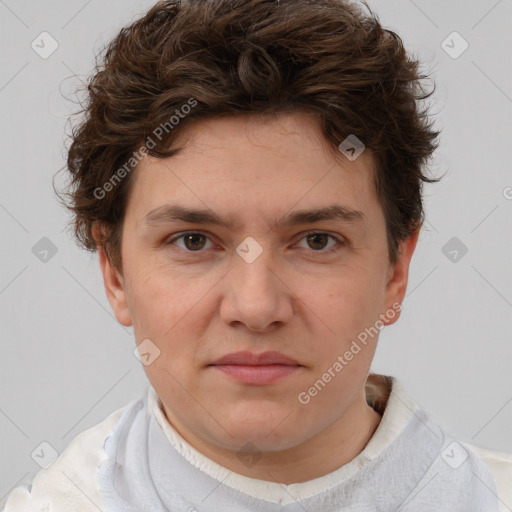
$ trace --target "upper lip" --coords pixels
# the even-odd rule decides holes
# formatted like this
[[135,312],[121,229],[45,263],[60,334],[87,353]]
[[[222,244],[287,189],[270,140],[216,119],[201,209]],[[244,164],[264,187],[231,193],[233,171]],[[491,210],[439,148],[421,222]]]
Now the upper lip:
[[301,366],[296,360],[286,355],[276,351],[269,351],[257,354],[247,351],[240,351],[238,352],[230,353],[214,361],[209,365],[268,365],[272,364],[295,365]]

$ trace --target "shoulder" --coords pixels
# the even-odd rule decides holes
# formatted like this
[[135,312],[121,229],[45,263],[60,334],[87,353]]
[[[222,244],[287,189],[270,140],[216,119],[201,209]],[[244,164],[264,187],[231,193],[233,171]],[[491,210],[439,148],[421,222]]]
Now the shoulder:
[[53,463],[48,468],[40,470],[30,483],[20,485],[11,491],[2,512],[66,512],[70,510],[79,510],[83,512],[107,512],[102,500],[96,480],[96,473],[99,466],[104,459],[104,448],[105,442],[115,429],[123,415],[140,403],[143,399],[138,399],[114,411],[103,421],[77,435]]
[[[427,497],[427,493],[420,492],[423,487],[428,485],[431,492],[444,497],[445,511],[449,509],[447,502],[453,503],[453,510],[461,509],[461,498],[469,506],[481,505],[480,510],[498,510],[502,512],[510,512],[512,508],[512,454],[489,450],[456,439],[449,436],[430,413],[424,410],[407,395],[396,378],[391,377],[386,385],[377,382],[386,405],[382,422],[386,421],[387,428],[396,434],[391,440],[397,441],[400,439],[408,441],[402,448],[402,452],[414,459],[418,458],[419,451],[423,446],[428,456],[424,460],[429,465],[412,494],[418,496],[411,502],[410,507],[417,507],[423,498]],[[384,392],[391,387],[390,392]]]
[[474,453],[485,465],[491,473],[494,479],[499,497],[501,510],[508,512],[512,507],[512,454],[485,449],[468,443],[460,443]]

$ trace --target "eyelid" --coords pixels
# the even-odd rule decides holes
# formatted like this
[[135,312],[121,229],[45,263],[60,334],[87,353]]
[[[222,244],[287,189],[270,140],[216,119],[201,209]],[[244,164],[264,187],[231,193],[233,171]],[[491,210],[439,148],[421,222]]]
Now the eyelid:
[[330,236],[340,243],[346,243],[346,239],[337,233],[336,234],[329,231],[321,230],[310,230],[312,231],[307,231],[301,234],[302,235],[300,239],[313,234],[325,234]]
[[347,240],[342,236],[338,234],[334,234],[329,231],[321,230],[311,230],[300,234],[300,238],[298,239],[297,243],[303,239],[310,235],[317,234],[323,234],[327,235],[336,241],[338,243],[335,246],[325,250],[321,250],[317,251],[311,250],[311,252],[321,254],[327,254],[332,253],[338,251],[342,247],[347,245]]
[[[177,240],[187,235],[195,234],[199,234],[204,236],[209,239],[212,243],[214,243],[212,239],[211,238],[211,234],[204,232],[200,230],[187,230],[189,231],[184,231],[175,233],[169,237],[166,238],[164,242],[165,245],[171,245]],[[200,251],[187,251],[190,252],[202,252]]]

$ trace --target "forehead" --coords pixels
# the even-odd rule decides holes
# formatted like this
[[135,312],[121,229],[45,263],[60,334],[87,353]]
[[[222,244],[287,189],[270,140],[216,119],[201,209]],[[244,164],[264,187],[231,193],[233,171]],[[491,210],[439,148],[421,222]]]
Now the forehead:
[[190,203],[203,208],[221,204],[227,208],[230,204],[239,216],[251,206],[261,211],[278,208],[291,209],[295,204],[302,209],[343,202],[347,208],[362,211],[378,206],[373,182],[374,162],[370,151],[366,149],[356,160],[351,161],[323,136],[316,116],[300,113],[282,113],[278,115],[241,115],[194,120],[185,125],[173,141],[172,146],[181,148],[179,152],[171,157],[162,159],[145,156],[134,172],[131,195],[137,198],[130,206],[138,210],[138,216],[169,202]]
[[[178,133],[173,142],[173,146],[183,147],[179,154],[189,158],[194,156],[199,157],[206,152],[219,154],[225,159],[243,162],[246,169],[250,169],[249,155],[270,160],[310,164],[313,160],[317,162],[320,169],[326,165],[337,163],[342,167],[358,169],[374,165],[369,149],[360,160],[351,162],[333,143],[325,138],[321,129],[321,121],[318,115],[302,111],[265,114],[247,113],[225,116],[217,116],[191,120],[185,120],[186,124]],[[300,177],[299,171],[296,177]]]

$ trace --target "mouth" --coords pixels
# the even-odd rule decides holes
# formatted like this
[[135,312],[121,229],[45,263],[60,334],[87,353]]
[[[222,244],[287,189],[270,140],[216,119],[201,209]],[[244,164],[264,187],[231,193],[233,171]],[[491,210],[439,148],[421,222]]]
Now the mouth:
[[295,373],[299,370],[304,367],[291,357],[278,352],[272,351],[256,354],[247,352],[236,352],[225,356],[208,365],[214,369],[241,383],[252,385],[264,385],[269,384]]
[[235,380],[242,383],[254,385],[263,385],[272,383],[298,371],[303,366],[295,365],[271,364],[273,365],[211,365],[211,367],[222,372],[226,375]]

